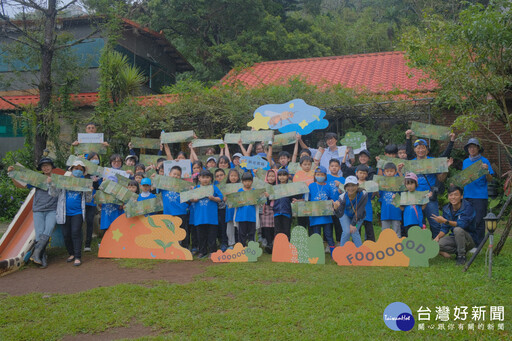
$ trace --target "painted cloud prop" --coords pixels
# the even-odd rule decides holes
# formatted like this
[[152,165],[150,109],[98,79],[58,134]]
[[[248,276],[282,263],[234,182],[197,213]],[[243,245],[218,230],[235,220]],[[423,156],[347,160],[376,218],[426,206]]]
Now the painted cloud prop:
[[220,250],[210,255],[211,260],[216,263],[225,262],[256,262],[258,258],[262,255],[263,250],[260,248],[259,243],[252,241],[251,240],[246,248],[240,243],[236,243],[233,249],[229,249],[224,252]]
[[292,132],[293,131],[305,136],[315,130],[327,128],[329,123],[325,118],[326,113],[318,108],[307,104],[303,99],[295,99],[283,104],[270,104],[264,105],[256,109],[254,113],[254,119],[247,124],[255,130],[266,129],[278,130],[282,133]]

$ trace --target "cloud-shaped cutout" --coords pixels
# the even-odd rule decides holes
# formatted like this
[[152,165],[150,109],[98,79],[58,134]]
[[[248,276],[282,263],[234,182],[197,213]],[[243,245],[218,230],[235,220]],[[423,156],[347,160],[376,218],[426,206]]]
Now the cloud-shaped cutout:
[[414,226],[408,230],[408,237],[403,240],[402,244],[404,248],[403,253],[410,258],[410,262],[409,266],[424,267],[429,267],[429,258],[434,258],[439,252],[439,244],[431,239],[431,231],[422,229],[418,226]]
[[272,261],[275,262],[302,263],[309,264],[325,264],[325,255],[322,237],[316,233],[311,236],[308,236],[307,230],[301,226],[295,226],[291,233],[291,242],[288,241],[288,237],[284,234],[280,233],[275,237],[272,255]]
[[249,242],[247,247],[245,247],[240,243],[236,243],[233,249],[229,249],[224,252],[220,250],[215,252],[210,255],[210,259],[214,262],[218,263],[225,262],[229,263],[242,262],[256,262],[258,258],[262,255],[263,250],[260,248],[258,243],[252,241]]
[[333,252],[333,258],[338,265],[375,266],[409,266],[409,258],[403,253],[404,247],[401,243],[406,237],[398,238],[395,232],[391,229],[384,229],[381,233],[377,242],[369,241],[365,241],[362,246],[358,248],[351,242],[347,242],[344,246],[335,248]]
[[264,105],[256,109],[254,113],[254,119],[247,125],[257,130],[262,129],[277,129],[282,133],[291,132],[293,131],[305,136],[315,130],[326,128],[329,123],[324,118],[326,113],[318,108],[307,104],[303,99],[295,99],[282,104],[270,104]]

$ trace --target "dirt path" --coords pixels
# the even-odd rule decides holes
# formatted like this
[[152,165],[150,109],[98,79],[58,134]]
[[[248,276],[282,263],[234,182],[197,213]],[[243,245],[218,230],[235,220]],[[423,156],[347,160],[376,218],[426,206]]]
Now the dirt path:
[[127,268],[123,268],[114,260],[98,258],[94,255],[85,255],[81,267],[75,267],[70,263],[66,263],[65,256],[51,258],[49,267],[45,270],[34,267],[30,267],[5,276],[0,278],[0,292],[7,293],[11,295],[22,295],[33,292],[44,293],[57,293],[66,294],[80,292],[99,287],[111,286],[122,283],[131,283],[138,284],[153,280],[163,280],[173,283],[181,284],[191,282],[194,276],[203,272],[210,263],[205,261],[173,262],[160,263],[150,270]]

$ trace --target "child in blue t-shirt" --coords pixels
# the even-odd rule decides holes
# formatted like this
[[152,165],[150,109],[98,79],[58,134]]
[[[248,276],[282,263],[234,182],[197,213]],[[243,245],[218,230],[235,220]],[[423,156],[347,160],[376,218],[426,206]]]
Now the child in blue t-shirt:
[[[217,186],[213,185],[214,194],[198,200],[194,199],[190,200],[193,211],[193,218],[198,234],[199,251],[198,258],[203,258],[207,257],[208,252],[212,253],[217,251],[216,240],[218,229],[218,203],[224,198]],[[213,176],[211,172],[207,170],[202,170],[199,174],[199,185],[194,188],[197,188],[211,185],[213,181]]]
[[[407,237],[407,233],[410,227],[415,226],[423,227],[423,215],[422,210],[425,208],[426,204],[424,205],[403,205],[399,207],[403,210],[404,227],[405,235]],[[405,176],[405,185],[408,192],[415,192],[418,186],[418,179],[416,174],[412,173],[407,173]]]
[[[307,196],[309,201],[320,201],[333,200],[332,192],[326,181],[327,176],[325,167],[320,166],[316,168],[314,175],[314,182],[309,185],[309,193]],[[332,216],[309,216],[309,235],[316,233],[321,236],[322,228],[332,255],[335,244],[333,236],[332,223]]]
[[[375,195],[375,193],[368,192],[368,200],[365,207],[366,213],[365,219],[364,219],[363,223],[365,230],[365,240],[375,241],[375,238],[373,226],[373,215],[372,200]],[[369,173],[369,168],[365,165],[360,165],[356,167],[356,176],[360,185],[366,181]]]
[[[189,206],[187,202],[183,203],[180,202],[180,193],[175,191],[161,190],[163,206],[163,214],[172,215],[178,217],[182,220],[181,227],[186,231],[186,235],[184,239],[180,241],[180,245],[185,248],[188,248],[190,243],[190,231],[188,221],[189,223],[188,206]],[[171,178],[181,179],[182,171],[181,167],[176,165],[171,168],[169,175]]]
[[[248,241],[254,241],[255,237],[256,227],[256,205],[248,205],[246,206],[241,206],[236,209],[235,221],[238,223],[239,230],[239,234],[240,242],[244,245],[242,246],[247,246]],[[253,180],[253,175],[249,172],[245,172],[242,176],[242,182],[243,186],[238,192],[255,190],[252,188]]]
[[[238,223],[235,223],[234,220],[235,208],[226,207],[225,217],[226,227],[226,232],[228,240],[228,248],[232,250],[234,246],[239,240],[238,227]],[[232,168],[228,173],[226,182],[227,184],[240,183],[240,174],[236,169]]]
[[[338,200],[339,197],[342,192],[339,186],[345,184],[345,177],[339,175],[341,167],[339,159],[331,159],[329,162],[329,170],[330,174],[327,174],[327,183],[329,186],[331,191],[331,195],[334,201]],[[337,217],[333,216],[333,220],[334,230],[337,242],[340,243],[342,234],[342,230],[340,222]]]
[[140,187],[141,191],[137,199],[137,201],[142,201],[154,198],[156,198],[156,194],[151,193],[151,179],[149,178],[145,178],[141,180],[141,182]]
[[[274,204],[273,208],[274,212],[274,217],[275,235],[282,233],[286,234],[288,238],[290,238],[291,226],[292,214],[291,203],[297,199],[290,197],[284,197],[279,199],[274,200]],[[277,171],[278,184],[284,184],[288,183],[289,177],[289,173],[286,168],[282,168]]]
[[[224,252],[228,246],[227,228],[226,219],[226,205],[223,199],[218,205],[218,216],[219,220],[218,224],[219,226],[218,231],[218,235],[217,237],[220,245],[220,249]],[[225,176],[226,178],[225,169],[219,168],[215,170],[214,178],[215,177],[214,185],[218,185],[225,182]]]
[[[386,191],[379,191],[381,206],[381,218],[382,230],[389,228],[393,229],[399,238],[401,237],[401,227],[402,213],[400,208],[396,207],[392,204],[394,195],[398,192]],[[397,175],[397,168],[395,164],[389,162],[384,165],[384,176],[393,177]]]

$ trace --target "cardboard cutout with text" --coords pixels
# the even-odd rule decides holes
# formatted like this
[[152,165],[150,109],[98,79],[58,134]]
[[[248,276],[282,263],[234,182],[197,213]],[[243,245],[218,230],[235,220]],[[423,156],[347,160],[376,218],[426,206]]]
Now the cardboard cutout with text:
[[233,249],[229,249],[224,252],[219,250],[211,254],[210,257],[212,261],[217,263],[224,262],[256,262],[262,254],[263,250],[260,248],[259,243],[252,241],[251,240],[246,248],[240,243],[236,243]]
[[180,228],[182,221],[179,217],[168,215],[138,216],[128,219],[124,213],[114,221],[106,232],[101,242],[98,254],[99,258],[128,258],[151,259],[186,260],[193,260],[192,255],[190,251],[180,246],[178,242],[185,238],[186,232],[184,229]]
[[277,234],[274,240],[272,255],[272,261],[275,262],[299,263],[312,264],[325,264],[325,255],[323,241],[321,236],[317,234],[313,234],[312,236],[308,236],[307,230],[301,226],[295,226],[291,232],[291,239],[289,242],[287,236],[281,233]]
[[417,226],[413,226],[408,233],[409,237],[398,238],[395,232],[391,229],[386,229],[382,231],[377,242],[370,241],[366,241],[358,248],[350,241],[341,246],[335,248],[332,255],[336,263],[341,266],[412,266],[416,267],[421,266],[427,267],[429,264],[428,260],[436,256],[439,251],[438,243],[432,241],[430,230],[423,230]]

